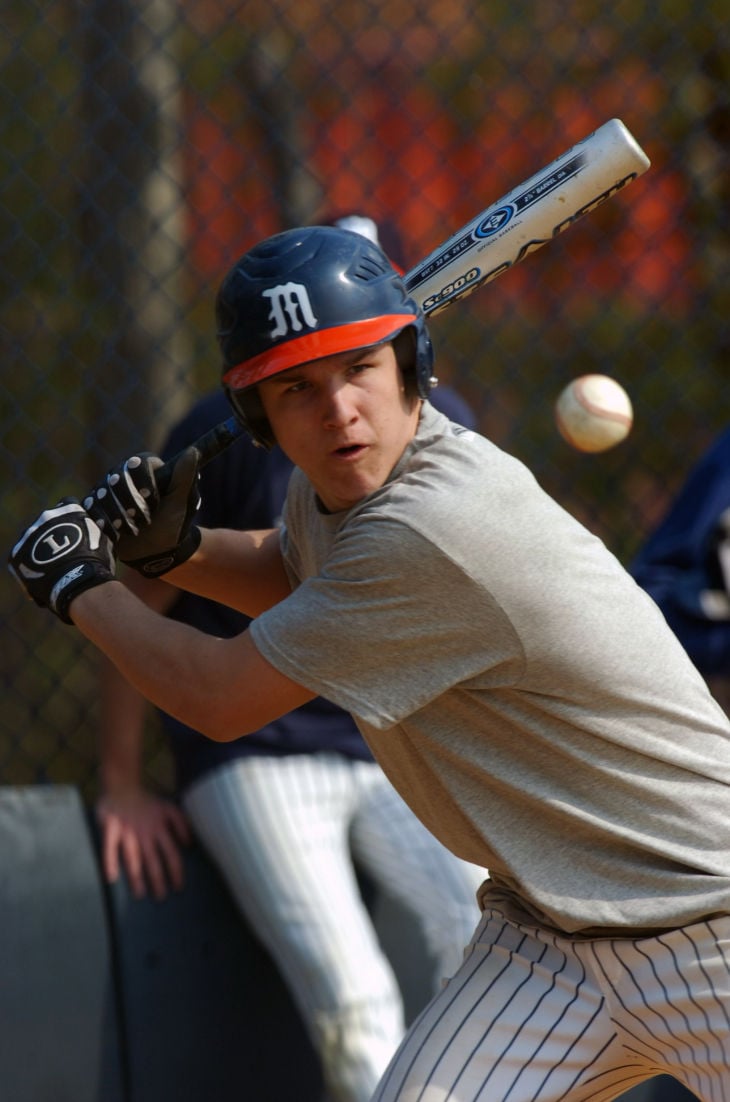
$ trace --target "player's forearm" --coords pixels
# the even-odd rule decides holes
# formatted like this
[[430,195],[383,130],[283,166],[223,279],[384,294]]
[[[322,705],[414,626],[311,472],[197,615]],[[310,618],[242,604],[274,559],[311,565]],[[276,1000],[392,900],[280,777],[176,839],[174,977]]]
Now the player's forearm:
[[159,616],[144,605],[118,581],[111,581],[80,593],[70,604],[71,618],[81,632],[111,660],[122,675],[151,703],[216,741],[229,741],[256,730],[313,697],[313,693],[283,677],[260,657],[247,631],[231,639],[217,638],[182,623]]
[[203,529],[201,542],[195,554],[183,564],[165,576],[166,580],[186,590],[219,602],[237,610],[252,618],[285,598],[291,591],[280,551],[278,530],[242,531],[223,529]]
[[113,664],[129,685],[151,703],[195,728],[202,729],[202,719],[217,690],[214,679],[206,679],[207,651],[219,641],[183,624],[165,618],[150,609],[118,582],[111,582],[92,591],[84,591],[71,605],[71,617],[76,626]]

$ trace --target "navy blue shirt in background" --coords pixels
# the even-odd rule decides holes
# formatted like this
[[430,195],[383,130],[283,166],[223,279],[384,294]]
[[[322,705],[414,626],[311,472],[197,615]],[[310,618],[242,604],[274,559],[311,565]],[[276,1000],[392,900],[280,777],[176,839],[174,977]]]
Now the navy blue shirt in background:
[[[706,677],[717,675],[730,676],[730,611],[723,611],[722,604],[727,595],[717,553],[719,517],[730,507],[730,428],[720,435],[692,469],[667,513],[640,551],[629,568],[636,581],[652,596],[697,668]],[[713,600],[711,594],[717,594],[720,600]]]

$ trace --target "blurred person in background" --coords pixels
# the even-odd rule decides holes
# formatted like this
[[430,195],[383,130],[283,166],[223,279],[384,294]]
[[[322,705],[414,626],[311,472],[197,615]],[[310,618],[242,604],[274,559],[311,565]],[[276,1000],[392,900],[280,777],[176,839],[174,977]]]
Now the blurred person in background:
[[730,427],[722,432],[694,465],[664,516],[635,557],[630,569],[636,580],[653,598],[722,706],[730,713]]

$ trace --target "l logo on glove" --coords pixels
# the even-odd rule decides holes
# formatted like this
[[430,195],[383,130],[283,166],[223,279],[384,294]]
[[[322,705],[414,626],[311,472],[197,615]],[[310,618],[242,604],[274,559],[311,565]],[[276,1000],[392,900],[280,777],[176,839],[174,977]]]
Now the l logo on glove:
[[46,566],[65,556],[78,547],[84,537],[79,525],[69,521],[62,521],[41,535],[32,546],[30,555],[31,561],[41,566]]

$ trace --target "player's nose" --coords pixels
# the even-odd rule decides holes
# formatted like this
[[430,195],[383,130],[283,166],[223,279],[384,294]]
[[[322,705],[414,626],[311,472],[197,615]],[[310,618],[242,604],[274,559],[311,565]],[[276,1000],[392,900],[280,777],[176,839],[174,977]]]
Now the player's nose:
[[357,417],[357,407],[352,387],[340,381],[332,381],[324,390],[322,398],[323,408],[323,420],[327,426],[338,427],[349,424]]

